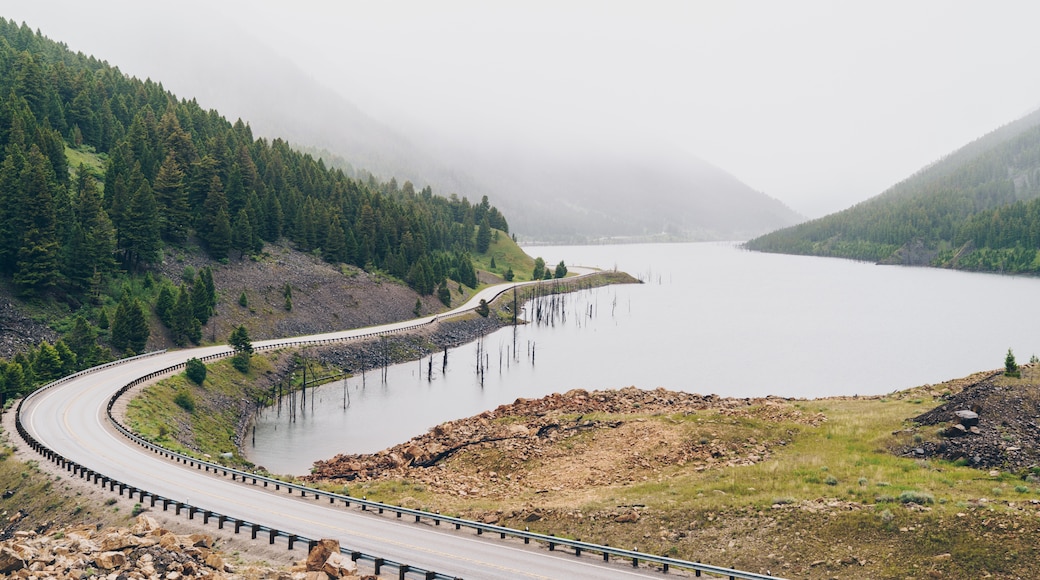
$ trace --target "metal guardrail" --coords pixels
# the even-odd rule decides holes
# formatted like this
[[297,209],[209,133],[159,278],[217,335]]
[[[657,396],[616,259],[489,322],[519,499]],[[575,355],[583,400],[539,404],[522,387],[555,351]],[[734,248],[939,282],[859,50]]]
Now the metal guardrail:
[[[693,571],[697,578],[706,573],[735,580],[783,580],[777,577],[629,550],[521,530],[387,504],[321,490],[225,466],[172,451],[148,441],[135,434],[116,420],[112,413],[116,401],[130,389],[155,378],[184,368],[186,363],[182,362],[142,376],[121,387],[109,400],[107,410],[109,419],[118,431],[135,443],[153,452],[187,466],[226,477],[230,475],[233,481],[274,488],[279,492],[283,486],[288,493],[298,492],[301,498],[312,496],[316,500],[327,499],[331,505],[341,501],[346,508],[355,503],[363,511],[372,511],[379,514],[392,513],[398,518],[405,516],[414,517],[417,523],[424,520],[452,525],[458,530],[464,527],[476,530],[478,535],[485,533],[499,534],[501,540],[509,537],[521,539],[528,545],[532,540],[546,545],[551,552],[562,546],[572,550],[579,557],[583,552],[600,554],[605,562],[613,558],[630,560],[634,568],[641,563],[660,566],[664,573],[673,568]],[[210,518],[217,518],[221,530],[225,522],[233,523],[237,534],[243,526],[249,529],[254,540],[260,532],[268,533],[271,545],[277,537],[287,538],[289,550],[298,542],[307,542],[309,546],[315,545],[317,540],[203,509],[134,487],[104,475],[65,458],[42,444],[30,435],[21,423],[21,410],[24,402],[44,390],[78,377],[133,360],[167,352],[158,351],[88,369],[46,385],[20,401],[17,408],[16,424],[19,434],[34,450],[73,474],[119,491],[120,495],[129,490],[130,499],[137,492],[142,502],[149,497],[153,508],[157,502],[162,502],[164,511],[173,506],[178,514],[186,508],[189,519],[201,513],[206,524]],[[430,320],[390,330],[328,339],[294,340],[281,341],[261,346],[256,350],[270,350],[319,345],[358,340],[415,329],[448,317],[468,313],[469,309],[445,316],[435,316]],[[372,562],[377,575],[383,566],[398,568],[401,580],[409,573],[419,574],[430,580],[459,580],[453,576],[431,571],[341,547],[341,553],[350,556],[353,561],[364,560]],[[203,362],[233,356],[234,350],[229,350],[200,358]],[[535,284],[539,281],[514,285],[495,294],[492,301],[516,286]]]

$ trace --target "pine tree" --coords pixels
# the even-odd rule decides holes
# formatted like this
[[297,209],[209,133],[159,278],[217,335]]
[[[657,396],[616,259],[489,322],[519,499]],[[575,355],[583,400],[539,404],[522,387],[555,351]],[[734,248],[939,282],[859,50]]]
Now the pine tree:
[[171,326],[172,322],[173,309],[175,304],[175,299],[169,285],[163,284],[156,300],[155,311],[161,322],[168,328]]
[[185,346],[189,341],[198,343],[201,339],[201,324],[195,316],[192,305],[191,294],[186,285],[182,284],[179,290],[171,315],[171,322],[170,327],[172,339],[177,346]]
[[244,254],[252,250],[254,233],[253,235],[252,225],[247,212],[245,208],[241,208],[238,212],[231,230],[230,237],[230,248],[239,252],[239,258],[243,258]]
[[124,253],[124,261],[127,266],[133,268],[143,263],[148,264],[156,262],[159,258],[161,250],[158,207],[153,192],[147,181],[143,180],[131,199],[130,204],[125,216],[125,225],[121,228],[122,238],[122,245],[121,249]]
[[160,232],[163,239],[175,243],[181,243],[187,240],[191,221],[191,212],[188,203],[188,192],[184,182],[185,175],[178,162],[175,153],[171,149],[163,162],[155,179],[153,187],[159,209],[160,219]]
[[62,377],[62,361],[56,349],[48,341],[43,341],[38,348],[33,359],[33,370],[37,380],[45,382],[50,382]]
[[486,216],[480,223],[476,238],[476,251],[481,254],[486,253],[490,245],[491,239],[491,227]]
[[51,165],[34,144],[29,152],[21,177],[22,197],[22,209],[25,217],[21,245],[18,250],[14,280],[24,295],[35,295],[56,285],[59,278],[59,256],[60,246],[56,232],[56,214],[49,174]]
[[1016,378],[1020,377],[1020,371],[1013,353],[1009,347],[1005,360],[1005,371],[1003,375]]
[[75,355],[81,368],[89,368],[102,362],[102,354],[97,342],[97,334],[83,315],[77,315],[72,329],[64,338],[64,342]]
[[129,291],[124,290],[123,296],[118,306],[112,323],[111,344],[118,352],[134,354],[140,354],[145,348],[149,334],[146,318],[138,300],[130,297]]

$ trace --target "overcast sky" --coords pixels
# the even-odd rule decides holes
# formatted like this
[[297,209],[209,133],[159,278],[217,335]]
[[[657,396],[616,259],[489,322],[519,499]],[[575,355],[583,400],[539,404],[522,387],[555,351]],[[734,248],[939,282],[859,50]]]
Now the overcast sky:
[[[874,195],[932,161],[991,130],[1039,107],[1040,2],[871,1],[857,2],[807,1],[516,1],[182,1],[157,4],[123,0],[1,0],[0,15],[22,21],[77,50],[97,56],[134,75],[161,80],[181,77],[162,69],[150,54],[177,50],[168,46],[146,46],[139,32],[189,19],[215,18],[225,23],[229,38],[248,32],[380,121],[407,132],[417,129],[470,142],[533,142],[604,143],[652,138],[675,144],[811,217],[835,211]],[[183,26],[184,43],[212,32]],[[181,97],[191,97],[191,87],[164,83]]]

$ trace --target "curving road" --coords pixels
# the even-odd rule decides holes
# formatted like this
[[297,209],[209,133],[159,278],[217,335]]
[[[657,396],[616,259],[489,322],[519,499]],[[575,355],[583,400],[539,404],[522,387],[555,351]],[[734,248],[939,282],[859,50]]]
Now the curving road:
[[[576,557],[570,552],[549,552],[544,546],[477,535],[473,530],[456,531],[450,526],[439,526],[326,503],[235,481],[177,463],[143,449],[116,431],[105,412],[110,398],[124,385],[145,375],[192,358],[228,352],[226,345],[176,351],[137,359],[77,377],[40,392],[24,401],[20,418],[27,432],[48,448],[85,467],[149,492],[237,518],[307,537],[338,539],[342,546],[462,578],[567,578],[578,579],[640,577],[661,577],[660,571],[617,563],[605,563],[598,557]],[[422,319],[292,340],[340,340],[424,325],[446,314]],[[482,298],[488,300],[512,287],[498,286],[480,291],[468,304],[447,314],[467,311]],[[256,348],[287,343],[283,340],[256,342]]]

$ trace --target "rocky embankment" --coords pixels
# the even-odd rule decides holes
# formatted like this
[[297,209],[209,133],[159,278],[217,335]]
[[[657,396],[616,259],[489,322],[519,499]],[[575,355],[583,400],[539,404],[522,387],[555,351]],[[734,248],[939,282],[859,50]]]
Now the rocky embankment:
[[142,514],[131,528],[99,529],[92,527],[79,527],[45,535],[29,531],[17,532],[14,538],[0,542],[0,574],[13,579],[32,579],[79,580],[90,577],[114,580],[157,579],[176,580],[199,579],[311,580],[358,579],[356,565],[339,552],[339,543],[333,540],[323,540],[312,549],[306,559],[296,563],[290,570],[253,565],[238,567],[226,562],[223,554],[214,548],[214,539],[206,534],[179,535],[162,528],[154,519]]
[[1000,371],[988,373],[956,393],[948,396],[943,404],[912,419],[917,425],[935,427],[937,437],[908,446],[902,451],[903,455],[917,457],[937,457],[953,461],[962,461],[971,466],[981,468],[999,468],[1016,471],[1040,466],[1040,369],[1024,365],[1021,378],[1004,377]]
[[[512,495],[523,489],[557,489],[628,482],[668,466],[689,464],[699,470],[724,465],[748,465],[769,457],[774,446],[787,444],[783,437],[770,441],[745,440],[735,441],[718,437],[684,438],[682,434],[646,417],[658,415],[680,416],[710,409],[722,417],[747,418],[815,425],[826,419],[821,415],[803,413],[784,399],[731,399],[663,390],[646,391],[631,387],[625,389],[596,391],[575,390],[534,400],[522,399],[476,416],[439,425],[423,435],[375,454],[339,455],[330,460],[316,462],[310,479],[358,480],[405,479],[421,482],[432,489],[464,496],[494,497]],[[436,469],[456,455],[467,451],[495,453],[497,469],[476,475],[457,469]],[[580,453],[583,459],[569,471],[556,471],[552,481],[541,481],[528,469],[530,462],[546,460],[567,453]],[[586,447],[586,443],[560,447],[559,443],[583,432],[596,439],[595,445]]]

